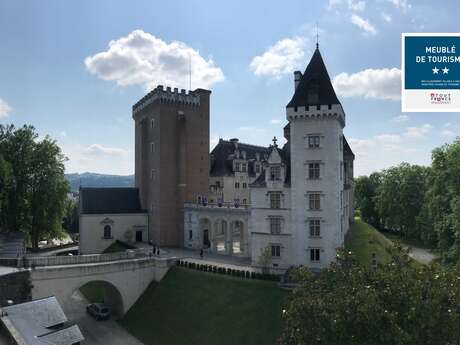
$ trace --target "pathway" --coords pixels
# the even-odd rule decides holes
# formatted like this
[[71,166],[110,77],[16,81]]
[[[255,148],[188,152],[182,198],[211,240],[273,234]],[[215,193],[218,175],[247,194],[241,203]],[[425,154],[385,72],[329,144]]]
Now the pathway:
[[65,313],[69,320],[77,323],[85,339],[84,344],[93,345],[145,345],[130,334],[113,319],[102,321],[97,321],[86,312],[86,306],[88,302],[84,298],[79,291],[78,291],[73,294],[71,299],[65,302],[62,306]]

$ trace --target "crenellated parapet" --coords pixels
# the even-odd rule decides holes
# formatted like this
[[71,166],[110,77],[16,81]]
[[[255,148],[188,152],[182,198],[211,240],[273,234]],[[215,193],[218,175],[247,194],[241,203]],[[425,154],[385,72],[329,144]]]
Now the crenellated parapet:
[[185,105],[196,106],[200,106],[200,95],[198,90],[188,92],[184,89],[179,90],[178,88],[174,88],[168,87],[165,89],[163,85],[158,85],[155,89],[150,92],[135,104],[133,105],[132,109],[133,115],[134,115],[149,105],[155,102],[166,103],[173,103]]
[[320,118],[335,118],[341,122],[344,127],[345,123],[345,114],[341,105],[339,104],[333,104],[331,105],[322,105],[290,107],[286,108],[286,117],[289,122],[299,119]]

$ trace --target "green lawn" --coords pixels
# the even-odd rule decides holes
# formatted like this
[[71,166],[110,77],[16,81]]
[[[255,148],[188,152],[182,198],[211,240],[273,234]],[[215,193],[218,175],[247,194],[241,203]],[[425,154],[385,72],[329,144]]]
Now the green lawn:
[[356,217],[355,220],[347,234],[345,240],[345,248],[353,253],[356,259],[363,265],[371,265],[372,253],[376,253],[378,263],[387,263],[390,259],[390,255],[386,252],[385,248],[392,244],[383,235],[370,225],[362,221],[360,218]]
[[121,241],[118,240],[114,242],[102,252],[105,254],[108,253],[123,252],[127,250],[128,249],[132,249],[136,248],[132,246],[125,243]]
[[185,268],[173,267],[167,274],[160,283],[152,283],[120,322],[128,331],[147,345],[191,345],[195,344],[206,345],[226,345],[275,344],[282,330],[282,323],[281,316],[284,297],[288,294],[272,282],[250,280],[191,270]]

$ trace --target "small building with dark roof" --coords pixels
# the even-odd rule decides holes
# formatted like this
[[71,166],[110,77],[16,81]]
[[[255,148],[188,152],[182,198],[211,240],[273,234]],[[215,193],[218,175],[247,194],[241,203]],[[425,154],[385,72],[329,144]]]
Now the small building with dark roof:
[[79,345],[84,339],[84,338],[78,326],[68,320],[56,298],[52,296],[46,298],[30,301],[1,308],[1,317],[2,329],[6,336],[13,341],[14,344],[35,345],[53,344],[56,345]]
[[148,213],[141,206],[138,188],[95,188],[81,187],[79,195],[79,248],[80,254],[94,254],[101,253],[115,242],[120,241],[129,244],[134,244],[137,242],[148,242]]

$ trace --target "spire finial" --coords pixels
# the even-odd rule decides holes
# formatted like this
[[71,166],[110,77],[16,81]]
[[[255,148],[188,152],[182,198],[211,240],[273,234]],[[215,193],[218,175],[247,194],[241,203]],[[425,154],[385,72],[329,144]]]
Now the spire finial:
[[273,142],[273,146],[276,147],[277,147],[277,139],[275,135],[272,140]]
[[319,39],[318,26],[318,22],[316,22],[316,49],[319,49]]

